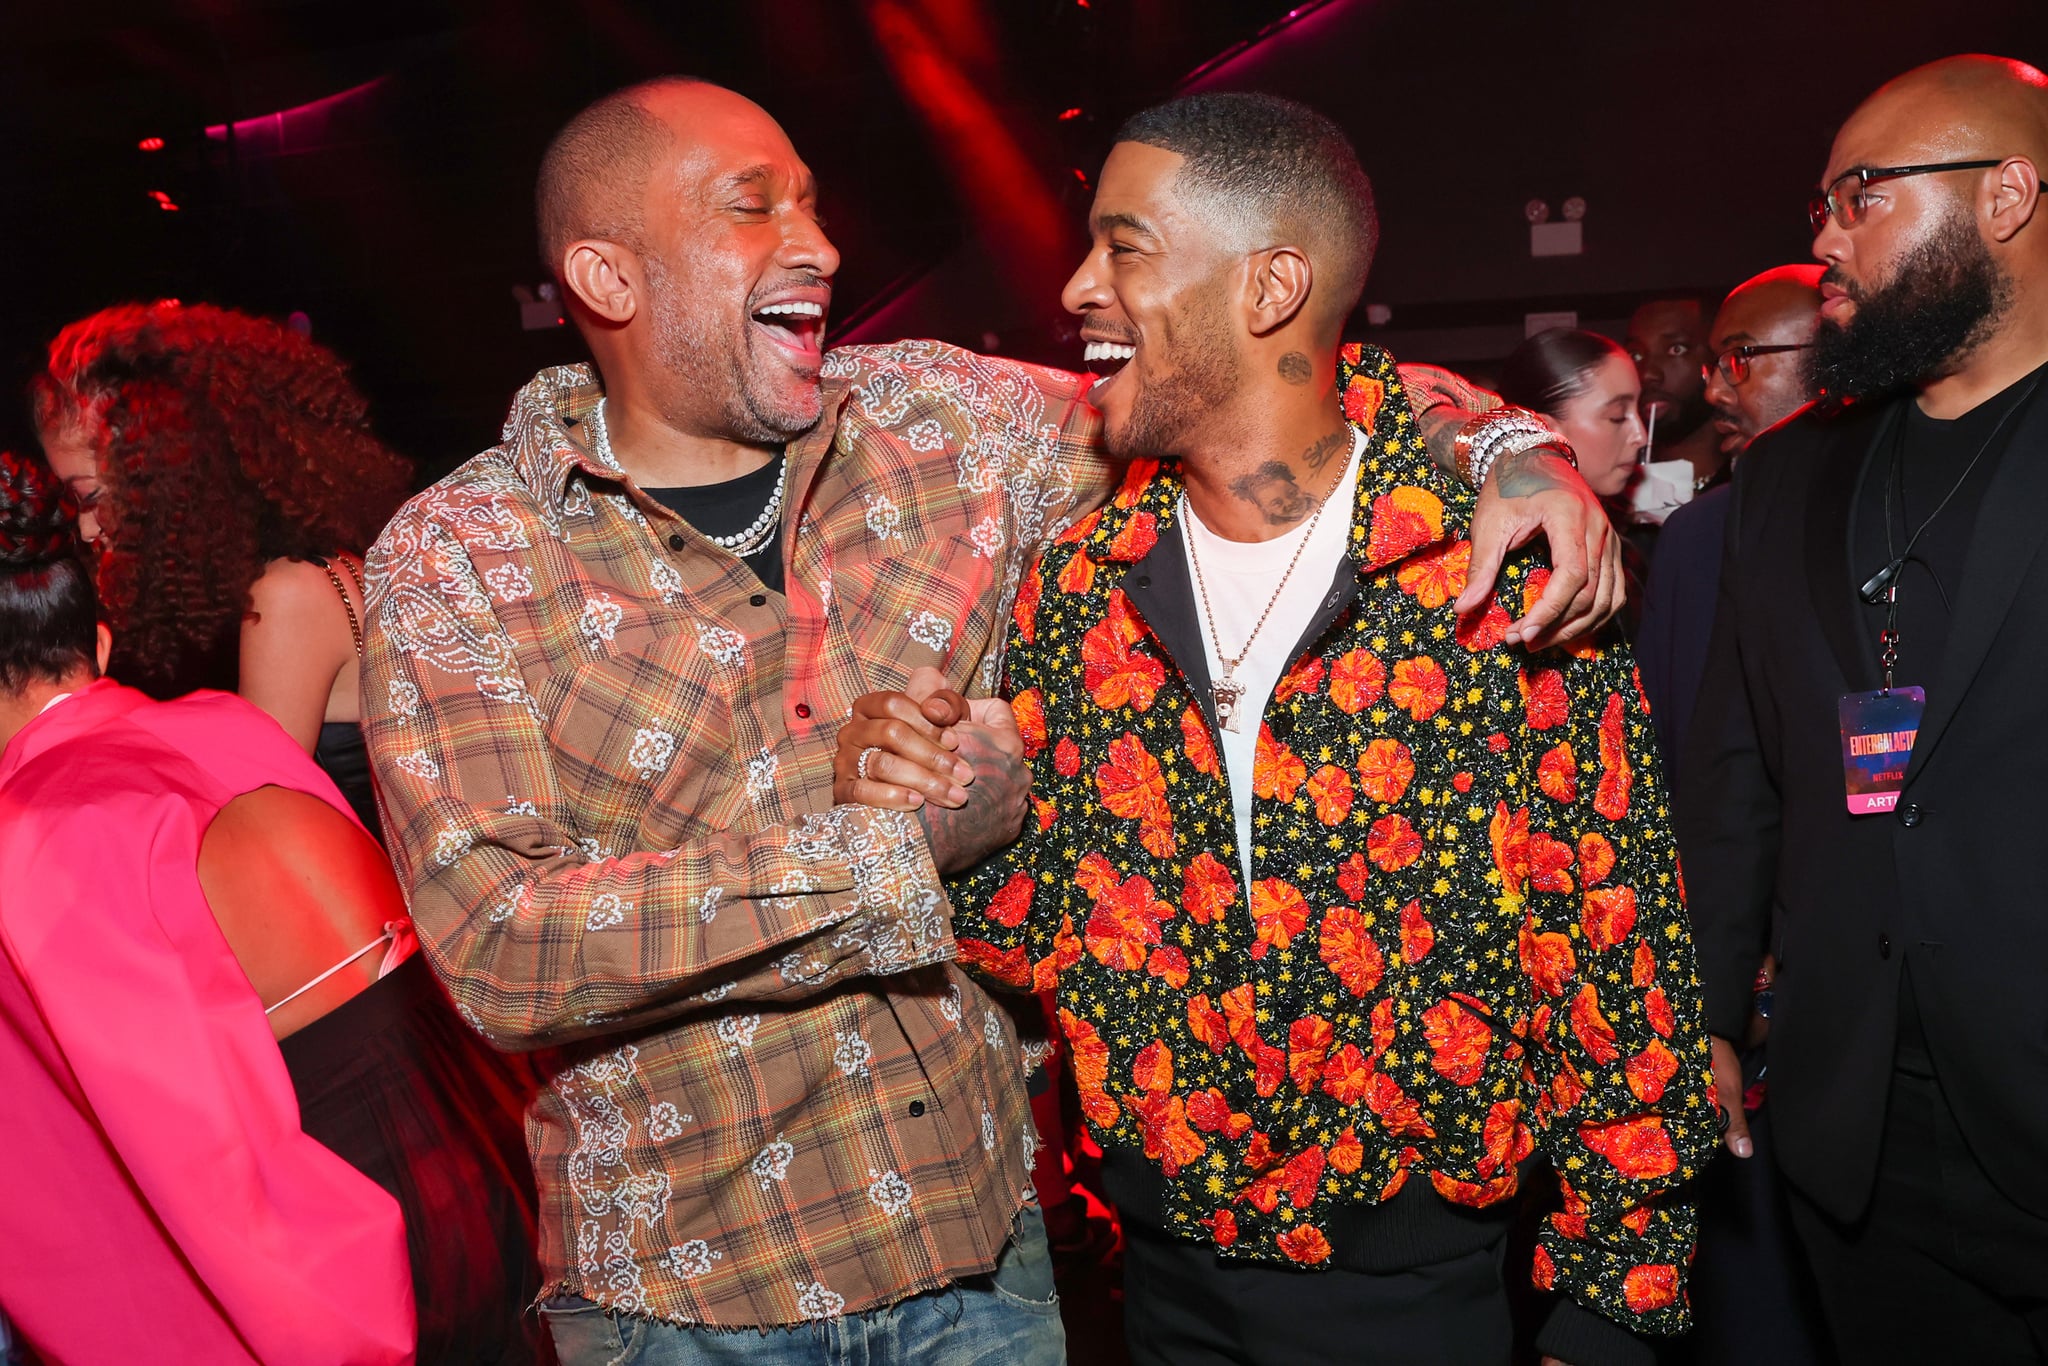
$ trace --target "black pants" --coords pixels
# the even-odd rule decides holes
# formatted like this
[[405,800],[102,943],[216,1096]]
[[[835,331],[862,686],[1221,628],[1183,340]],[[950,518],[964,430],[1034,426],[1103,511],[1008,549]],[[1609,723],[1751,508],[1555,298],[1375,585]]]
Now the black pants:
[[1131,1224],[1125,1253],[1125,1330],[1132,1366],[1446,1366],[1505,1366],[1511,1351],[1512,1327],[1501,1273],[1506,1234],[1489,1246],[1445,1262],[1385,1275],[1348,1270],[1307,1271],[1272,1265],[1222,1261],[1207,1246],[1174,1240]]
[[2048,1362],[2048,1221],[2019,1208],[1999,1192],[1972,1157],[1934,1078],[1895,1071],[1875,1192],[1865,1216],[1853,1226],[1839,1224],[1792,1190],[1792,1219],[1815,1274],[1827,1325],[1844,1366],[1968,1363],[1973,1366]]

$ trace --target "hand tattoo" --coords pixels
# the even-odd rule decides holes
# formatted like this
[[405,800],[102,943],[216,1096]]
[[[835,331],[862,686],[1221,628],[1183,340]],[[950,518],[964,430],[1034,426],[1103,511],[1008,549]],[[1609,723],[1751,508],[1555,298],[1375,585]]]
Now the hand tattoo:
[[1546,448],[1540,446],[1500,457],[1492,468],[1491,481],[1500,497],[1512,499],[1524,498],[1562,487],[1556,467],[1564,463],[1561,458]]
[[974,866],[1018,837],[1027,810],[1031,776],[1025,763],[1003,751],[984,727],[964,723],[954,729],[961,742],[957,753],[974,766],[974,781],[966,787],[969,799],[964,807],[952,810],[925,803],[918,811],[938,872],[949,876]]
[[1313,366],[1308,357],[1300,352],[1291,351],[1282,356],[1278,364],[1278,373],[1285,382],[1291,385],[1303,385],[1310,382],[1314,373]]

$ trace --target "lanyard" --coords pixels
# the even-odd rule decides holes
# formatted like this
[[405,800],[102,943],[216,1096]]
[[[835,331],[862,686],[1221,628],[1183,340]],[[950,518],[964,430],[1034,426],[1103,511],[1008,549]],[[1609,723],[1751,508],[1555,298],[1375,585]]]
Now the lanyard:
[[1902,455],[1906,434],[1906,415],[1902,412],[1894,432],[1886,480],[1883,515],[1888,563],[1862,584],[1857,593],[1864,602],[1874,605],[1881,599],[1886,603],[1885,624],[1879,636],[1884,695],[1892,692],[1900,638],[1898,619],[1898,580],[1905,565],[1913,560],[1913,551],[1922,535],[1951,502],[2012,417],[2026,407],[2040,381],[2038,376],[2006,411],[1930,515],[1908,534],[1903,551],[1894,551],[1892,507],[1895,490],[1899,501],[1901,528],[1905,522]]

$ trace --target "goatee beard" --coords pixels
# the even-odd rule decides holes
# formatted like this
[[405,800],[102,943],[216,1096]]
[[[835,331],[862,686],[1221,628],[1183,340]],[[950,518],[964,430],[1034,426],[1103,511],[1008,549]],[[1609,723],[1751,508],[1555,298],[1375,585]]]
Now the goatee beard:
[[1838,399],[1860,399],[1901,392],[1943,373],[1992,334],[2011,303],[2012,281],[1995,260],[1965,213],[1957,212],[1904,256],[1888,281],[1874,289],[1860,290],[1830,267],[1822,281],[1845,289],[1857,305],[1847,326],[1822,320],[1806,360],[1808,387]]

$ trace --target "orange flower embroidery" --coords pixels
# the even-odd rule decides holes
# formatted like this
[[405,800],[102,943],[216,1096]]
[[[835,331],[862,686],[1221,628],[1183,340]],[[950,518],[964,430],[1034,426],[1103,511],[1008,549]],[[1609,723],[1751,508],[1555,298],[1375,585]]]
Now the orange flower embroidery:
[[1590,981],[1581,986],[1571,1005],[1570,1020],[1572,1031],[1595,1065],[1604,1066],[1619,1057],[1615,1031],[1600,1009],[1596,987]]
[[1148,710],[1166,677],[1162,661],[1147,654],[1133,654],[1129,648],[1143,636],[1143,629],[1130,610],[1121,589],[1112,591],[1107,615],[1084,634],[1082,643],[1083,683],[1097,706],[1108,711],[1128,705],[1141,712]]
[[1480,653],[1494,649],[1503,643],[1512,620],[1497,600],[1489,599],[1484,612],[1460,619],[1454,637],[1467,652]]
[[1639,1314],[1646,1313],[1674,1304],[1678,1295],[1678,1270],[1672,1265],[1639,1265],[1630,1269],[1624,1277],[1623,1294],[1630,1309]]
[[1189,980],[1190,970],[1185,954],[1178,948],[1167,944],[1153,949],[1147,960],[1146,969],[1148,975],[1161,978],[1170,986],[1177,990],[1185,986]]
[[1625,1066],[1627,1084],[1638,1100],[1645,1104],[1653,1104],[1659,1100],[1678,1068],[1677,1059],[1661,1041],[1653,1039],[1643,1050],[1629,1059]]
[[1034,558],[1023,580],[1013,607],[1012,615],[1019,639],[1027,645],[1035,643],[1036,620],[1043,594],[1042,562]]
[[1678,1161],[1662,1118],[1654,1116],[1640,1116],[1626,1120],[1584,1124],[1579,1127],[1580,1138],[1588,1148],[1604,1157],[1625,1177],[1642,1180],[1665,1176],[1678,1169]]
[[1342,1104],[1348,1106],[1357,1104],[1364,1096],[1374,1074],[1363,1056],[1355,1045],[1347,1043],[1330,1055],[1324,1069],[1321,1089]]
[[1133,562],[1142,558],[1155,546],[1158,537],[1156,516],[1148,511],[1140,510],[1135,512],[1111,541],[1107,551],[1107,558],[1127,562]]
[[1483,1019],[1456,1001],[1445,1000],[1423,1012],[1425,1037],[1433,1050],[1432,1067],[1441,1075],[1461,1086],[1471,1086],[1480,1079],[1493,1032]]
[[1048,739],[1047,724],[1040,690],[1032,688],[1017,694],[1011,703],[1014,716],[1024,747],[1024,758],[1033,758],[1045,748]]
[[1669,1039],[1675,1027],[1675,1018],[1673,1010],[1661,988],[1652,986],[1645,994],[1644,1005],[1646,1019],[1656,1033]]
[[1411,751],[1399,741],[1387,738],[1378,738],[1369,742],[1358,760],[1359,788],[1370,800],[1389,805],[1398,802],[1405,793],[1415,774],[1416,768]]
[[1288,1072],[1296,1087],[1305,1093],[1313,1090],[1322,1071],[1333,1037],[1333,1028],[1327,1020],[1316,1016],[1309,1016],[1296,1021],[1290,1026],[1288,1047]]
[[1183,877],[1183,904],[1193,922],[1206,925],[1220,919],[1235,902],[1238,886],[1235,874],[1211,853],[1203,851],[1187,864]]
[[1253,790],[1256,797],[1291,802],[1306,777],[1306,765],[1284,744],[1274,738],[1269,727],[1262,723],[1255,744],[1253,771]]
[[1339,868],[1338,878],[1339,888],[1346,897],[1355,902],[1363,897],[1369,874],[1363,855],[1354,852]]
[[1105,1087],[1108,1073],[1109,1049],[1092,1025],[1063,1008],[1057,1014],[1069,1047],[1069,1060],[1084,1114],[1090,1122],[1104,1128],[1116,1125],[1120,1108],[1107,1094]]
[[1386,674],[1383,663],[1372,652],[1362,649],[1353,649],[1338,658],[1330,669],[1330,696],[1334,705],[1347,714],[1357,714],[1378,701],[1385,691]]
[[1427,656],[1418,656],[1395,664],[1388,694],[1393,702],[1407,711],[1415,721],[1427,721],[1441,709],[1447,698],[1448,680],[1441,666]]
[[1400,912],[1401,953],[1404,964],[1412,966],[1428,955],[1435,942],[1433,927],[1425,915],[1418,901],[1412,899]]
[[1537,777],[1538,789],[1554,801],[1568,805],[1576,801],[1578,788],[1576,759],[1568,743],[1560,743],[1547,751],[1539,762]]
[[1536,933],[1533,918],[1526,918],[1520,936],[1519,946],[1522,968],[1539,990],[1550,996],[1562,996],[1566,982],[1576,971],[1576,958],[1568,937],[1560,933]]
[[1622,699],[1618,692],[1610,695],[1599,729],[1599,752],[1602,771],[1594,802],[1595,810],[1610,821],[1622,821],[1628,813],[1633,776],[1626,749],[1626,726]]
[[1414,556],[1402,564],[1396,576],[1399,589],[1415,598],[1420,607],[1432,610],[1439,608],[1462,593],[1466,585],[1472,548],[1469,541],[1459,540]]
[[1012,928],[1022,923],[1029,911],[1035,889],[1035,879],[1029,872],[1019,872],[1012,875],[991,901],[986,913],[989,919],[1000,925]]
[[1375,499],[1370,510],[1367,552],[1369,564],[1374,567],[1389,564],[1439,539],[1443,533],[1443,503],[1436,496],[1421,488],[1403,485]]
[[1276,684],[1272,699],[1273,705],[1284,705],[1296,697],[1313,694],[1325,676],[1326,666],[1321,656],[1310,654],[1302,657]]
[[1604,881],[1614,868],[1617,856],[1613,846],[1604,835],[1594,832],[1588,832],[1579,838],[1579,860],[1584,883],[1589,887]]
[[1190,1032],[1214,1054],[1221,1055],[1226,1051],[1230,1041],[1230,1032],[1224,1016],[1213,1005],[1207,992],[1198,994],[1189,1000],[1186,1013]]
[[1573,847],[1542,833],[1531,835],[1528,846],[1529,870],[1529,885],[1533,890],[1568,894],[1576,889],[1568,871],[1574,860]]
[[1569,717],[1569,701],[1561,672],[1554,667],[1531,671],[1524,667],[1519,679],[1528,725],[1532,730],[1543,731],[1563,724]]
[[1092,590],[1096,568],[1095,561],[1084,551],[1077,551],[1062,568],[1056,580],[1056,585],[1063,594],[1086,594]]
[[1353,907],[1339,906],[1325,910],[1318,927],[1319,955],[1321,960],[1353,996],[1363,997],[1375,989],[1385,972],[1383,955],[1364,924],[1361,914]]
[[1113,815],[1138,821],[1140,843],[1154,857],[1170,857],[1176,849],[1171,809],[1167,801],[1165,777],[1158,762],[1136,735],[1128,732],[1108,746],[1108,762],[1098,767],[1094,778],[1104,806]]
[[1637,916],[1637,903],[1634,890],[1626,885],[1609,888],[1596,888],[1586,891],[1582,905],[1581,926],[1591,950],[1596,953],[1605,951],[1626,939],[1633,930]]
[[1144,965],[1149,947],[1161,943],[1160,922],[1176,914],[1173,907],[1156,896],[1150,880],[1135,874],[1120,882],[1102,854],[1090,853],[1077,869],[1077,879],[1096,900],[1082,939],[1088,953],[1108,967],[1120,970],[1136,970]]
[[1186,756],[1196,771],[1210,777],[1221,776],[1221,767],[1219,757],[1205,720],[1197,707],[1191,703],[1182,716],[1180,724]]
[[1249,952],[1254,959],[1262,958],[1270,947],[1285,949],[1306,926],[1308,907],[1300,892],[1290,883],[1282,879],[1260,879],[1252,888],[1251,911],[1257,937]]
[[1372,824],[1368,831],[1367,852],[1373,864],[1384,871],[1393,872],[1410,865],[1421,857],[1422,843],[1420,836],[1403,816],[1396,814],[1383,817]]
[[1347,419],[1362,429],[1369,438],[1374,433],[1377,414],[1383,404],[1384,386],[1380,381],[1362,377],[1355,378],[1346,386],[1342,401],[1343,410]]
[[1282,1252],[1294,1262],[1305,1265],[1319,1265],[1331,1256],[1331,1246],[1325,1236],[1315,1226],[1303,1223],[1277,1237],[1276,1243]]
[[1331,765],[1324,765],[1308,780],[1307,791],[1319,822],[1333,826],[1342,823],[1350,812],[1353,801],[1353,791],[1350,777],[1344,769]]

